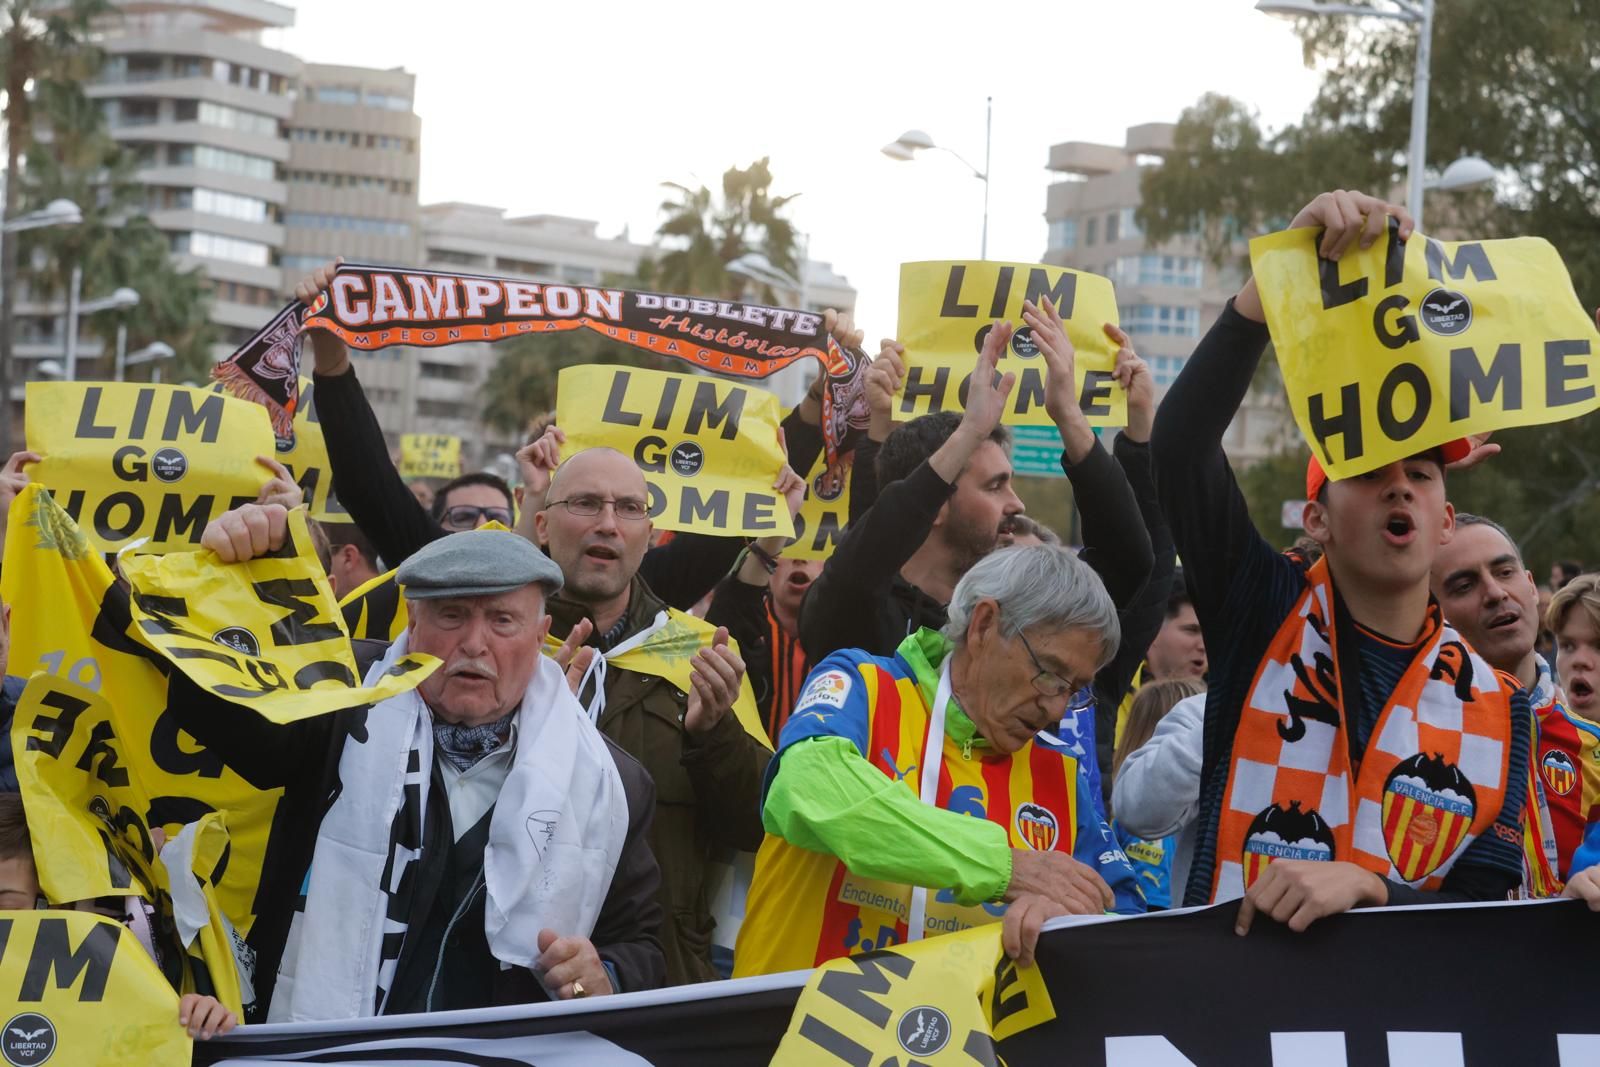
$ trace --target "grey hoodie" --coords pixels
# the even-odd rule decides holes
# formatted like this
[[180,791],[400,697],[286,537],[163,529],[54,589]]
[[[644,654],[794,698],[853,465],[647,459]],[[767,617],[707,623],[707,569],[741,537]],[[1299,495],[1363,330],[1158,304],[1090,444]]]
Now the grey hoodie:
[[1145,840],[1156,840],[1172,834],[1179,834],[1174,851],[1172,881],[1175,902],[1181,899],[1197,842],[1205,699],[1204,692],[1178,702],[1159,722],[1152,736],[1144,745],[1129,754],[1116,775],[1112,799],[1114,819],[1127,833]]

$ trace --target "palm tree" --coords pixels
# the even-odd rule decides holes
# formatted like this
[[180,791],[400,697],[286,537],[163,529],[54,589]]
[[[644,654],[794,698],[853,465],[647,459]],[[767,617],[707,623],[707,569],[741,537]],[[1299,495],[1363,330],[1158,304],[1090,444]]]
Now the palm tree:
[[[108,0],[69,0],[47,4],[29,0],[0,0],[0,82],[6,91],[3,115],[6,129],[7,161],[1,218],[9,219],[16,216],[20,194],[19,161],[33,142],[33,111],[29,92],[52,84],[79,84],[99,67],[99,52],[88,40],[91,22],[114,11]],[[14,241],[0,239],[0,445],[9,450],[11,439],[10,376],[13,334],[13,307],[17,258]]]
[[[665,218],[657,230],[658,245],[665,249],[654,262],[653,283],[661,289],[687,295],[712,295],[733,299],[743,294],[750,282],[726,270],[729,263],[750,252],[762,252],[773,266],[793,276],[798,272],[796,229],[783,212],[795,195],[772,196],[770,159],[764,158],[744,168],[732,167],[724,173],[720,200],[706,185],[695,188],[672,182],[662,184],[673,194],[660,205]],[[760,285],[757,293],[768,303],[779,299],[770,286]]]

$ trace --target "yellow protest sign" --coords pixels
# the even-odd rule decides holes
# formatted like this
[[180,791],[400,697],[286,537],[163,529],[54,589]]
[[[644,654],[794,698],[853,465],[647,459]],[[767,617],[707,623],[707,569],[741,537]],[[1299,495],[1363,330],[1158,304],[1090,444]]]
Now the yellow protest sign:
[[453,479],[461,475],[461,460],[462,442],[460,437],[451,435],[425,434],[402,434],[401,439],[401,456],[400,473],[404,478],[427,477]]
[[346,626],[352,638],[376,640],[388,643],[396,640],[407,627],[409,615],[406,603],[395,580],[396,570],[390,570],[357,587],[340,600],[339,607]]
[[273,722],[286,723],[385,699],[413,688],[440,664],[436,658],[419,652],[399,658],[373,686],[361,686],[343,618],[315,554],[303,508],[289,512],[288,535],[281,550],[239,564],[223,564],[211,550],[160,555],[137,552],[120,556],[121,571],[131,585],[133,616],[145,640],[201,687],[220,697],[248,706]]
[[274,455],[275,439],[262,406],[208,390],[171,385],[134,383],[30,382],[27,387],[25,414],[27,446],[45,457],[29,471],[32,478],[48,487],[98,548],[112,552],[144,537],[158,548],[189,548],[198,544],[206,523],[239,504],[252,501],[271,474],[255,458]]
[[[136,765],[128,758],[138,741],[120,736],[112,709],[100,695],[64,679],[40,672],[31,678],[18,703],[10,732],[31,839],[44,845],[33,852],[41,889],[53,904],[132,895],[149,901],[161,915],[173,916],[173,878],[211,880],[222,867],[228,839],[217,812],[207,813],[198,829],[207,844],[182,871],[169,872],[158,857],[159,849],[145,818],[153,798]],[[238,971],[232,955],[232,943],[214,894],[200,891],[199,914],[187,917],[200,934],[187,946],[177,937],[172,923],[154,923],[153,932],[164,954],[182,969],[182,991],[213,995],[235,1012],[243,1011]]]
[[820,454],[807,476],[807,493],[795,520],[795,540],[783,552],[784,557],[802,560],[826,560],[841,537],[849,516],[850,482],[854,459],[854,451],[841,457],[839,465],[832,472],[828,469],[825,456]]
[[142,815],[147,825],[163,827],[170,838],[211,810],[226,812],[230,844],[229,863],[218,881],[218,901],[237,931],[247,935],[254,918],[254,900],[268,848],[270,827],[283,790],[261,791],[251,786],[180,728],[168,704],[168,681],[132,623],[127,593],[116,584],[102,556],[38,482],[27,485],[12,503],[0,577],[0,592],[21,623],[11,628],[10,672],[27,676],[40,671],[70,680],[104,698],[116,736],[126,743],[120,762],[136,770],[151,799]]
[[786,501],[772,489],[786,460],[778,441],[779,412],[775,396],[763,390],[708,377],[623,367],[590,365],[564,368],[558,377],[557,420],[566,436],[562,459],[591,447],[611,447],[633,458],[646,479],[650,517],[658,528],[733,536],[794,536]]
[[999,924],[990,923],[960,932],[830,961],[813,971],[797,1003],[789,1027],[772,1062],[775,1067],[799,1067],[825,1061],[872,1063],[900,1062],[900,1056],[927,1067],[968,1067],[975,1063],[994,1063],[994,1043],[1055,1017],[1053,1004],[1037,967],[1019,968],[1001,950]]
[[[302,490],[312,518],[330,522],[350,522],[349,514],[338,501],[333,489],[332,470],[316,404],[315,387],[312,378],[302,377],[299,382],[299,401],[294,415],[292,440],[276,440],[275,458],[286,467]],[[223,391],[224,387],[219,383],[211,387],[214,391]]]
[[1101,276],[1062,267],[1020,263],[931,261],[901,264],[897,341],[905,346],[906,373],[894,414],[901,421],[939,410],[961,411],[974,362],[995,320],[1009,320],[1017,327],[997,370],[1017,376],[1002,423],[1013,425],[1054,426],[1045,408],[1046,363],[1022,317],[1022,302],[1051,302],[1058,309],[1074,349],[1078,399],[1091,427],[1126,425],[1126,397],[1112,377],[1117,347],[1104,333],[1103,325],[1119,321],[1113,283]]
[[190,1063],[193,1042],[178,1021],[179,996],[163,977],[161,970],[129,930],[117,922],[87,912],[17,911],[0,913],[0,1037],[0,1054],[8,1064],[47,1064],[65,1067],[127,1067],[132,1064],[178,1067]]
[[1336,263],[1316,254],[1321,231],[1305,227],[1252,240],[1252,263],[1295,420],[1332,479],[1354,476],[1473,433],[1574,418],[1600,407],[1595,359],[1600,333],[1578,300],[1558,252],[1538,237],[1445,243],[1418,233],[1400,243],[1394,222],[1369,249],[1353,247]]
[[[711,646],[717,628],[694,616],[668,607],[664,624],[652,632],[639,645],[605,656],[607,667],[631,671],[665,679],[681,692],[689,692],[691,687],[690,670],[693,656],[698,650]],[[732,708],[734,715],[747,732],[770,751],[772,744],[761,722],[748,676],[741,678],[740,693]],[[563,644],[552,635],[547,635],[544,652],[553,657]],[[737,653],[737,642],[729,640],[730,647]]]

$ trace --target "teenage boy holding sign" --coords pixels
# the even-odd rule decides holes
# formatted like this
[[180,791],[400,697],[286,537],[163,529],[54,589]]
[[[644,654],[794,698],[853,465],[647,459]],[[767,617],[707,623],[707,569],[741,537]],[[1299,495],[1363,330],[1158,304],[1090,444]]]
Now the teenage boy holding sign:
[[[1459,440],[1345,480],[1329,481],[1314,458],[1307,472],[1306,532],[1324,547],[1324,561],[1312,566],[1280,554],[1255,530],[1220,443],[1268,341],[1265,311],[1252,279],[1225,309],[1171,388],[1156,420],[1151,449],[1159,494],[1184,566],[1211,658],[1202,772],[1201,833],[1186,895],[1189,905],[1243,897],[1236,928],[1245,934],[1259,913],[1300,931],[1316,919],[1362,906],[1502,899],[1522,880],[1520,819],[1530,740],[1527,696],[1514,679],[1498,674],[1443,622],[1428,587],[1435,554],[1454,534],[1454,513],[1445,493],[1446,465],[1472,462],[1496,448]],[[1414,225],[1402,208],[1359,193],[1339,191],[1317,196],[1290,225],[1324,229],[1318,254],[1334,262],[1357,244],[1370,248],[1394,215],[1403,241]]]

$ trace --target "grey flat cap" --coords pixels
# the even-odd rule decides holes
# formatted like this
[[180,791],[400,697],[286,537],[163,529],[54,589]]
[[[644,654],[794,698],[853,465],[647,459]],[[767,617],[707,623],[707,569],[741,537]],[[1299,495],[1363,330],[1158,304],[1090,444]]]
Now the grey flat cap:
[[432,542],[411,556],[398,569],[396,577],[407,600],[498,595],[536,582],[544,586],[547,595],[561,590],[564,578],[559,567],[525,537],[501,529],[455,532]]

